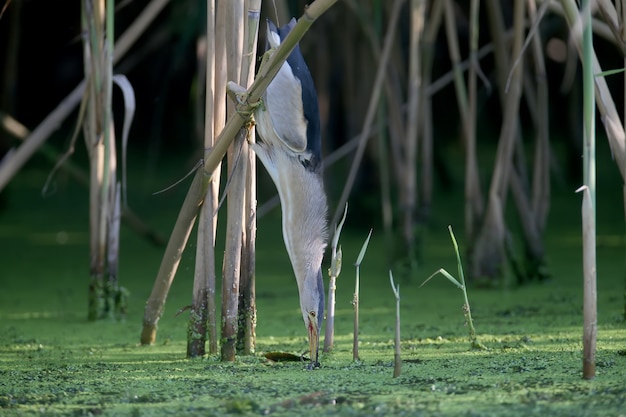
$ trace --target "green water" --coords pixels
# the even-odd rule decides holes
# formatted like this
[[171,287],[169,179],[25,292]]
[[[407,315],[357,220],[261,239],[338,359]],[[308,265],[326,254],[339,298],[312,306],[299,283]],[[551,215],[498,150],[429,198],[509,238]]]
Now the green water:
[[[621,186],[612,169],[598,183],[598,330],[597,377],[591,381],[582,380],[582,286],[580,234],[580,197],[573,193],[574,187],[556,185],[546,242],[551,280],[517,289],[503,290],[470,288],[469,295],[478,338],[489,350],[471,351],[462,310],[462,293],[441,277],[418,290],[418,284],[440,266],[455,274],[455,257],[446,227],[453,224],[463,250],[461,191],[436,196],[433,221],[425,240],[417,277],[411,280],[396,276],[401,292],[403,374],[392,379],[395,302],[388,278],[383,235],[376,228],[361,270],[360,362],[352,362],[352,293],[354,286],[354,263],[367,232],[350,227],[350,214],[342,239],[344,266],[338,281],[335,350],[323,356],[321,369],[309,371],[299,362],[271,363],[262,356],[267,352],[304,353],[308,347],[298,301],[296,286],[280,236],[279,212],[275,211],[259,221],[257,264],[258,321],[256,355],[221,364],[217,357],[185,360],[187,313],[176,316],[178,309],[190,304],[195,248],[195,233],[182,261],[161,321],[155,346],[138,346],[144,307],[164,250],[153,246],[123,225],[119,282],[131,292],[126,321],[86,322],[88,272],[87,191],[61,176],[56,193],[43,199],[39,192],[48,171],[31,169],[19,175],[6,194],[6,207],[0,214],[0,415],[135,416],[189,415],[395,415],[516,416],[539,415],[566,416],[626,415],[626,326],[623,322],[625,258]],[[169,172],[158,178],[137,174],[129,202],[146,223],[168,237],[187,186],[154,197],[151,193],[169,184],[176,175]]]

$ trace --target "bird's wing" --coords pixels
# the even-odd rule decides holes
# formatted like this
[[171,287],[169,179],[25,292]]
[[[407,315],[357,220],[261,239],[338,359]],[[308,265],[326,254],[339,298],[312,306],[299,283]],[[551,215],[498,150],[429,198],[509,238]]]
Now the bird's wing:
[[273,127],[278,137],[285,146],[294,152],[301,153],[305,151],[307,147],[307,130],[308,122],[304,116],[304,112],[302,98],[302,90],[300,82],[294,75],[289,66],[285,62],[274,79],[267,88],[265,98],[265,109],[271,118]]

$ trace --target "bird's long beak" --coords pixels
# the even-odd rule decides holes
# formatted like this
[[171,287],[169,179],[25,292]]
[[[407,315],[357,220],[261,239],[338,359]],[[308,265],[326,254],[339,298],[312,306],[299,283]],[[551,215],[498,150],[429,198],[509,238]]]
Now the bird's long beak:
[[319,347],[319,335],[318,320],[314,312],[310,312],[308,316],[308,327],[307,325],[308,332],[310,352],[310,361],[309,370],[320,366],[318,359]]

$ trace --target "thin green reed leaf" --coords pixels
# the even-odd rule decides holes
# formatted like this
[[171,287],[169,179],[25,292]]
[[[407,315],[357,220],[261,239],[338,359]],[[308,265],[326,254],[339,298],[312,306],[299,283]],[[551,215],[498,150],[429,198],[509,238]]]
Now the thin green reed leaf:
[[361,263],[365,255],[372,233],[373,229],[370,229],[370,231],[367,238],[364,243],[359,254],[355,265],[358,267]]
[[394,280],[393,275],[391,270],[389,270],[389,274],[390,282],[395,298],[399,300],[400,299],[399,288],[399,283],[396,287]]
[[454,234],[451,225],[449,225],[448,228],[453,244],[455,252],[457,258],[457,262],[458,274],[460,278],[462,285],[461,289],[462,288],[464,288],[465,284],[464,276],[460,255],[458,245]]
[[346,202],[344,210],[343,216],[339,224],[336,226],[335,231],[332,242],[332,248],[336,248],[337,247],[341,232],[347,215],[348,203]]
[[462,284],[443,268],[440,268],[440,269],[436,271],[427,278],[418,288],[420,288],[423,286],[435,276],[438,274],[440,274],[447,278],[449,281],[459,288],[459,289],[464,290],[464,285]]
[[615,69],[603,71],[599,73],[594,74],[594,77],[604,77],[608,76],[622,73],[626,71],[626,68],[618,68],[620,69]]

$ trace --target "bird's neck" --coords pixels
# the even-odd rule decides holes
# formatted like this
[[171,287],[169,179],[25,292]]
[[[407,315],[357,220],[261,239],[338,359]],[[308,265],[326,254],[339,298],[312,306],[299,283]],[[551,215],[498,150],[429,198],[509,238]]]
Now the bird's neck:
[[[316,275],[320,268],[327,240],[327,203],[321,174],[303,169],[296,157],[281,156],[290,161],[276,161],[275,169],[284,171],[274,177],[281,201],[283,235],[285,243],[295,274],[301,274]],[[299,164],[298,169],[288,169],[289,164]],[[302,276],[298,281],[300,283],[306,277]]]

